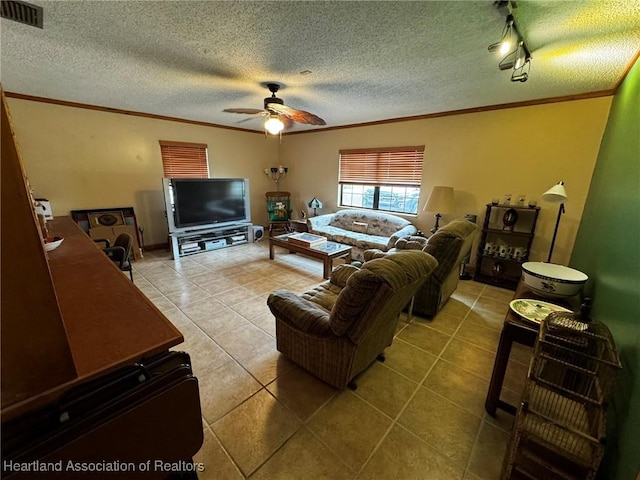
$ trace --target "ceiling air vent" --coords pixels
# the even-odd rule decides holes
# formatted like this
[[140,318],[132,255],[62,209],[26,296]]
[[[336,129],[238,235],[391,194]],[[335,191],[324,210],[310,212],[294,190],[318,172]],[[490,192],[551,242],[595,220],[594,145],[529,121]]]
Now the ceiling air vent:
[[11,20],[40,28],[43,28],[43,11],[42,7],[16,0],[0,0],[1,10],[1,17]]

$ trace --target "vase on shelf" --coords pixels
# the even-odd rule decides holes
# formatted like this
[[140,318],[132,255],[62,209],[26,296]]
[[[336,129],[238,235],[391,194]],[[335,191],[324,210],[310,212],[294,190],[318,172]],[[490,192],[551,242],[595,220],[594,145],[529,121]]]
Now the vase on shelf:
[[505,213],[503,217],[503,230],[509,231],[513,231],[513,228],[516,223],[518,219],[518,214],[516,210],[510,207]]

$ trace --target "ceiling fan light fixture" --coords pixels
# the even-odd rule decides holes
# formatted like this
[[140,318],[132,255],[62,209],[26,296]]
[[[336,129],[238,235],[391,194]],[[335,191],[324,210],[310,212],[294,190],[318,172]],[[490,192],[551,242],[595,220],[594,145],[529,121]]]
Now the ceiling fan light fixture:
[[223,112],[254,115],[254,117],[259,116],[266,119],[263,124],[265,131],[265,135],[279,135],[286,128],[291,127],[294,122],[311,125],[326,125],[326,122],[321,118],[309,112],[303,110],[299,110],[285,105],[281,98],[275,97],[281,85],[274,83],[265,84],[273,95],[264,99],[264,107],[262,110],[253,108],[232,108],[224,109]]
[[284,123],[280,120],[278,116],[271,114],[264,124],[264,127],[267,132],[273,135],[278,135],[285,127]]

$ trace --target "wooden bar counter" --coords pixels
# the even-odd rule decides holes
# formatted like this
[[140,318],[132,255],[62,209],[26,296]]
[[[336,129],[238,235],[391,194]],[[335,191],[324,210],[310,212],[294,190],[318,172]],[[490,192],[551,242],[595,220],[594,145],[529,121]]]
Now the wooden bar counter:
[[58,248],[48,253],[50,269],[69,343],[79,377],[92,376],[138,360],[144,356],[151,356],[183,342],[183,336],[169,321],[105,255],[98,244],[91,239],[68,217],[59,217],[47,223],[50,235],[62,237],[64,241]]
[[52,401],[64,391],[79,383],[107,373],[117,368],[164,351],[183,342],[183,336],[170,322],[108,258],[101,250],[100,246],[91,239],[68,217],[58,217],[47,223],[50,235],[62,237],[64,241],[57,249],[47,252],[49,266],[54,289],[76,372],[76,377],[47,391],[6,408],[2,412],[3,421]]
[[[142,471],[138,466],[147,462],[180,462],[188,468],[192,456],[199,450],[203,442],[198,383],[192,373],[188,354],[168,351],[183,341],[183,336],[170,322],[108,258],[97,245],[70,218],[62,217],[48,223],[49,234],[65,239],[58,248],[47,253],[50,273],[76,376],[72,379],[2,410],[3,476],[17,480],[36,480],[41,478],[82,479],[108,479],[115,478],[148,480],[173,478],[172,473],[158,470]],[[123,461],[136,470],[117,474],[106,472],[75,472],[68,469],[57,473],[19,470],[35,463],[42,465],[117,465]],[[70,420],[55,421],[68,415]],[[92,394],[101,401],[90,400]],[[175,478],[197,478],[179,475]],[[157,363],[163,364],[159,368],[152,367]]]
[[154,463],[179,462],[179,478],[193,478],[190,460],[203,444],[203,433],[198,383],[193,374],[188,353],[168,351],[183,342],[183,335],[108,258],[97,244],[68,217],[56,218],[46,224],[49,235],[63,237],[63,242],[54,250],[46,252],[43,243],[42,217],[38,217],[4,95],[0,86],[1,204],[0,252],[1,374],[1,477],[19,480],[46,478],[108,480],[115,478],[112,472],[61,470],[54,472],[38,469],[36,465],[63,466],[75,461],[92,467],[128,462],[137,469],[118,476],[123,479],[167,479],[173,474],[162,469],[144,469],[139,466]]

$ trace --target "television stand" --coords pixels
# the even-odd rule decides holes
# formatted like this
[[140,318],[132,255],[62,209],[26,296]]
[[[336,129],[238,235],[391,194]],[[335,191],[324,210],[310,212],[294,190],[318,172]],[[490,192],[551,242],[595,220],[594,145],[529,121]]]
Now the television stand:
[[194,230],[176,233],[170,233],[171,250],[173,259],[178,259],[181,257],[246,243],[253,241],[253,231],[251,223],[235,224]]

